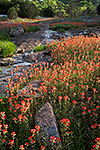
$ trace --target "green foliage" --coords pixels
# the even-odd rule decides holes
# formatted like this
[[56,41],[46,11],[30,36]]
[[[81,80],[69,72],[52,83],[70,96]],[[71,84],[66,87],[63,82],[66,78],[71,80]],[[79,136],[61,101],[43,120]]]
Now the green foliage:
[[51,6],[46,7],[48,8],[43,8],[41,11],[41,15],[45,17],[52,17],[56,14],[55,13]]
[[12,56],[16,48],[15,44],[11,43],[13,42],[7,41],[0,41],[0,57],[3,57]]
[[83,0],[77,1],[79,0],[70,0],[68,4],[66,6],[66,13],[67,13],[69,17],[76,18],[82,15],[95,15],[96,13],[96,5],[91,1]]
[[26,28],[24,28],[25,32],[31,32],[31,31],[35,32],[40,30],[40,27],[36,26],[29,26]]
[[0,0],[0,14],[6,14],[8,10],[10,7],[10,1],[8,0]]
[[[64,16],[75,17],[77,17],[81,15],[94,15],[96,12],[96,8],[98,5],[99,0],[0,0],[0,13],[5,15],[10,7],[14,7],[15,9],[18,13],[19,17],[28,18],[32,18],[39,15],[39,12],[48,8],[51,7],[55,16],[56,15],[58,14],[56,13],[60,11],[63,12]],[[52,17],[51,15],[48,16]],[[48,18],[47,14],[46,15]]]
[[83,0],[80,2],[80,5],[81,11],[80,11],[82,15],[94,15],[96,12],[96,5],[91,2],[93,1],[85,1],[87,0],[83,1]]
[[65,32],[65,29],[60,29],[57,31],[61,32]]
[[65,28],[64,27],[64,25],[56,25],[50,28],[54,29],[52,30],[57,30]]
[[40,46],[36,46],[34,49],[34,52],[42,51],[47,50],[47,45],[38,45]]
[[7,34],[0,33],[0,41],[9,40],[10,40],[10,36]]
[[21,3],[22,2],[24,2],[24,0],[11,0],[11,5],[14,6]]
[[14,7],[12,7],[8,10],[7,14],[9,19],[16,19],[18,16],[18,14]]
[[[45,9],[51,8],[52,12],[53,10],[54,15],[57,15],[57,12],[61,11],[61,13],[62,11],[65,16],[66,12],[66,5],[62,2],[58,0],[52,0],[54,1],[50,0],[45,0],[41,1],[35,0],[33,3],[37,6],[40,11],[40,15],[41,15],[41,11],[45,11]],[[45,16],[49,17],[46,15],[48,14],[44,15]],[[51,15],[50,14],[50,16],[51,16]]]
[[62,29],[62,31],[70,29],[72,27],[68,24],[69,25],[64,24],[60,25],[62,24],[57,24],[59,25],[56,25],[50,28],[57,31],[60,31],[60,33]]
[[27,2],[22,2],[20,5],[20,7],[19,16],[23,18],[33,18],[37,16],[38,16],[39,12],[37,8],[34,4],[30,2],[31,3]]

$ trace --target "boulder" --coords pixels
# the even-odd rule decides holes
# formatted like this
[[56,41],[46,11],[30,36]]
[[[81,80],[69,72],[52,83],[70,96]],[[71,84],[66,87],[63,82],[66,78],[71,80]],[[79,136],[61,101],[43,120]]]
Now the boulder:
[[37,61],[40,62],[40,61],[47,62],[51,62],[52,60],[51,56],[50,55],[50,50],[44,50],[46,51],[35,52],[34,54],[34,52],[30,54],[31,53],[27,53],[23,54],[23,57],[24,61],[28,62],[33,63]]
[[24,31],[23,27],[18,27],[14,29],[14,28],[11,29],[10,34],[12,36],[16,36],[21,35],[25,32]]
[[29,40],[21,42],[19,46],[17,47],[16,52],[17,53],[21,53],[28,52],[34,49],[35,46],[41,45],[41,41],[35,40],[33,40],[33,41],[29,39]]
[[[36,125],[38,124],[40,127],[40,138],[42,143],[48,143],[47,148],[48,146],[48,150],[51,150],[50,143],[51,142],[46,142],[50,140],[50,137],[55,136],[53,137],[60,138],[58,130],[55,116],[53,110],[52,105],[51,107],[50,103],[47,102],[46,104],[41,107],[43,108],[39,108],[41,109],[37,111],[35,118]],[[62,146],[61,141],[60,142],[55,144],[56,148],[56,150],[61,149]]]
[[8,58],[4,58],[0,59],[0,66],[6,66],[11,65],[17,60],[9,57]]
[[28,55],[24,54],[23,57],[24,61],[28,62],[33,63],[36,61],[37,55],[33,54],[26,54]]
[[83,34],[86,38],[86,36],[90,37],[94,37],[98,38],[100,35],[100,33],[97,31],[89,30],[87,30],[82,33],[81,31],[80,35],[82,35]]

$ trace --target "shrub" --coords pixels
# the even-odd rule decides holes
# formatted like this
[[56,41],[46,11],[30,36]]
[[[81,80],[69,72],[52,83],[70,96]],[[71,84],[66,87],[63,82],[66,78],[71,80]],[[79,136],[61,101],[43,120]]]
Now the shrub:
[[65,29],[60,29],[57,31],[61,32],[65,32]]
[[8,9],[10,8],[10,1],[8,0],[0,0],[0,14],[7,14]]
[[58,25],[60,24],[53,26],[52,29],[55,30],[63,29],[64,27],[64,25]]
[[23,29],[27,32],[31,32],[31,31],[35,32],[40,30],[40,27],[36,26],[27,26],[27,27]]
[[9,38],[11,37],[7,34],[0,33],[0,40],[2,41],[11,39]]
[[43,8],[41,11],[41,15],[45,17],[53,17],[55,14],[51,6],[50,6],[46,8]]
[[47,46],[45,45],[40,45],[38,46],[37,46],[34,48],[34,52],[43,51],[47,49]]
[[64,29],[67,30],[71,28],[71,25],[69,24],[65,24],[65,25]]
[[63,21],[65,22],[58,22],[50,24],[51,28],[51,29],[55,30],[64,29],[66,30],[71,29],[83,29],[87,27],[92,27],[100,25],[99,24],[95,22],[88,23],[84,22],[77,22],[73,21],[75,22],[67,21],[69,22]]
[[16,19],[18,16],[18,14],[14,7],[12,7],[8,10],[7,14],[9,19]]
[[38,16],[38,10],[36,6],[31,3],[28,3],[24,2],[20,5],[20,9],[19,16],[23,18],[33,18],[37,16]]
[[58,24],[56,25],[52,27],[50,27],[54,30],[58,30],[58,31],[62,29],[65,30],[67,30],[71,28],[70,25],[66,26],[66,24]]
[[15,44],[11,43],[13,42],[7,41],[0,41],[0,57],[5,57],[13,55],[14,52],[16,47]]

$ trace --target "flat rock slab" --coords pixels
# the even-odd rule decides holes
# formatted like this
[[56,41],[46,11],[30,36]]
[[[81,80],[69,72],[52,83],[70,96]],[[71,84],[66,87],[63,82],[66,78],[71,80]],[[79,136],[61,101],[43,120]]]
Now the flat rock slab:
[[[43,143],[47,143],[47,141],[49,141],[51,136],[56,136],[54,137],[60,138],[56,122],[56,120],[53,110],[52,105],[51,107],[50,103],[47,102],[41,109],[37,111],[35,119],[36,125],[38,124],[40,127],[40,136],[41,140]],[[58,143],[56,143],[56,149],[58,149],[56,150],[61,149],[62,145],[60,141],[58,145]],[[47,145],[49,150],[50,148],[51,150],[50,143]]]
[[24,61],[32,63],[35,63],[37,59],[38,62],[42,61],[43,62],[51,62],[52,60],[52,59],[50,55],[50,50],[44,50],[46,51],[35,52],[32,54],[26,54],[28,55],[24,54],[23,57]]
[[7,66],[12,64],[17,60],[12,58],[8,57],[10,58],[4,58],[0,59],[0,66]]
[[10,35],[13,36],[17,36],[23,34],[24,34],[24,30],[23,27],[18,27],[15,29],[12,28],[10,32]]

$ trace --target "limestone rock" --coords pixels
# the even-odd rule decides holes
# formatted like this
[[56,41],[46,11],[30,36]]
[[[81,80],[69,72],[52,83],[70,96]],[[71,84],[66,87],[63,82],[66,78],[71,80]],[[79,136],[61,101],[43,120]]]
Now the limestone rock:
[[0,66],[4,66],[11,65],[17,60],[9,57],[8,58],[4,58],[0,59]]
[[29,54],[25,55],[24,53],[23,58],[24,60],[31,63],[35,62],[37,57],[35,54]]
[[99,35],[99,33],[94,31],[90,31],[92,30],[88,31],[86,31],[88,32],[83,35],[85,36],[92,37],[96,37],[96,39]]
[[47,62],[51,62],[52,60],[51,56],[50,55],[50,51],[48,50],[44,50],[46,51],[42,51],[29,54],[31,53],[28,53],[24,54],[23,57],[24,61],[26,61],[32,63],[33,63],[37,60],[39,63],[40,61]]
[[[37,111],[39,112],[36,113],[35,122],[36,120],[36,125],[38,124],[40,127],[40,137],[42,142],[45,143],[47,142],[48,139],[49,141],[51,136],[56,136],[54,137],[60,138],[56,122],[55,114],[54,116],[52,105],[51,107],[50,103],[47,102],[45,105],[43,105],[41,109]],[[61,149],[61,145],[62,145],[60,141],[58,145],[56,142],[56,150],[59,149]],[[48,149],[49,150],[50,150],[51,146],[50,148],[50,143],[47,145]]]
[[24,31],[23,27],[18,27],[15,29],[11,29],[10,34],[12,36],[16,36],[21,35],[25,32]]

